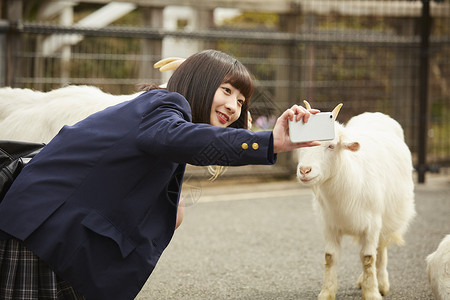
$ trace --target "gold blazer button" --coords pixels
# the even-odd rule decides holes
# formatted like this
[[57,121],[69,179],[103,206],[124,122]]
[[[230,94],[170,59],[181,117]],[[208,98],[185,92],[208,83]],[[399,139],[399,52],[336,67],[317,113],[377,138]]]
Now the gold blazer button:
[[253,143],[252,146],[253,149],[256,150],[260,147],[259,146],[258,143]]
[[242,147],[241,145],[242,149],[244,149],[244,150],[248,149],[248,144],[246,143],[242,143]]

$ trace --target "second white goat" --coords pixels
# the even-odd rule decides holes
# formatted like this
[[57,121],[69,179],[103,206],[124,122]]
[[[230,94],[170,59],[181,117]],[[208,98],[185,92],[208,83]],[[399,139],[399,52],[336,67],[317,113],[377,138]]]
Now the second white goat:
[[426,258],[427,266],[427,272],[429,281],[434,295],[437,300],[446,300],[450,299],[450,233],[441,241],[437,249],[431,254]]

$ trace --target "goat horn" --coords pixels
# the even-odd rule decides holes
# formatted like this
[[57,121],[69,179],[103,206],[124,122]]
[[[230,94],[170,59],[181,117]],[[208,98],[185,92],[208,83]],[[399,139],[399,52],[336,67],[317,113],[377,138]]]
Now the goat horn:
[[334,120],[336,120],[340,110],[343,105],[341,102],[340,104],[339,104],[333,109],[332,113]]
[[310,104],[307,100],[303,100],[303,101],[305,105],[306,109],[312,109]]
[[184,59],[180,59],[173,61],[167,64],[166,64],[159,69],[161,73],[169,70],[175,70],[186,60]]
[[182,59],[183,58],[175,57],[168,57],[170,58],[165,58],[160,60],[155,63],[153,67],[155,68],[159,68],[165,65],[174,61]]

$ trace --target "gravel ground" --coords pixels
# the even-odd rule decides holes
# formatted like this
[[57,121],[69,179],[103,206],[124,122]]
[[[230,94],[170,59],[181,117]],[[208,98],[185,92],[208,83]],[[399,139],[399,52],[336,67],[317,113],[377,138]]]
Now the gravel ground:
[[[320,227],[312,209],[312,194],[310,190],[302,188],[294,181],[262,182],[251,183],[223,181],[219,179],[214,183],[186,181],[183,193],[187,204],[183,224],[176,232],[171,243],[164,253],[150,278],[136,299],[316,299],[320,291],[323,274],[323,240]],[[435,250],[441,239],[450,232],[450,176],[435,176],[422,185],[416,185],[416,209],[418,213],[405,237],[406,245],[402,247],[392,246],[388,249],[391,292],[383,298],[387,300],[400,299],[433,299],[427,279],[425,257]],[[358,246],[348,236],[344,240],[338,272],[339,289],[337,299],[361,299],[361,292],[355,285],[361,270]]]

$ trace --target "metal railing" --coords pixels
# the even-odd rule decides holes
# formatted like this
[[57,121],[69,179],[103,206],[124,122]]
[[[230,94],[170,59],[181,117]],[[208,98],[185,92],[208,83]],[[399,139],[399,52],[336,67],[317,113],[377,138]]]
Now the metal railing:
[[[352,116],[365,111],[381,111],[390,115],[399,121],[404,128],[407,142],[413,152],[414,162],[419,175],[419,181],[424,181],[425,173],[450,165],[450,52],[450,20],[445,16],[433,22],[441,24],[439,32],[433,32],[425,4],[422,17],[402,20],[382,19],[381,22],[394,23],[389,29],[363,28],[314,27],[290,33],[271,30],[252,30],[214,29],[189,32],[137,27],[108,27],[101,29],[70,27],[38,23],[0,23],[0,38],[18,47],[13,51],[0,47],[0,58],[13,66],[13,70],[3,71],[4,79],[0,78],[0,84],[48,90],[68,84],[82,84],[95,85],[110,93],[134,93],[138,83],[149,82],[162,83],[163,79],[159,73],[151,70],[153,63],[160,59],[160,55],[144,51],[143,43],[160,42],[167,38],[202,44],[206,47],[219,49],[240,59],[254,75],[257,89],[251,108],[256,128],[269,129],[274,116],[287,107],[306,98],[315,106],[323,110],[330,110],[339,102],[345,103],[338,120],[345,122]],[[50,36],[63,39],[69,36],[83,36],[82,41],[70,47],[69,57],[60,51],[45,53],[42,42]],[[287,156],[274,172],[292,174],[293,166],[292,158]],[[418,31],[402,30],[410,26],[423,29]]]

